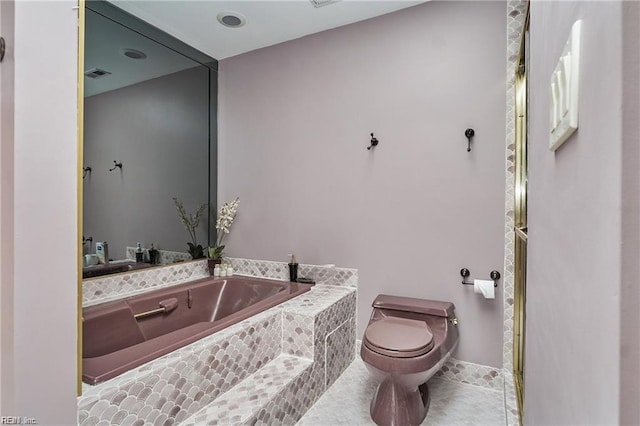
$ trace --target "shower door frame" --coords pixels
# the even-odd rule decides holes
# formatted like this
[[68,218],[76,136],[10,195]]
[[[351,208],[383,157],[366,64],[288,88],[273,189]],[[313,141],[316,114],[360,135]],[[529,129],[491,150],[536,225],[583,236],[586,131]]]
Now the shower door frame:
[[514,227],[515,241],[514,264],[514,331],[513,354],[513,370],[515,386],[521,424],[522,424],[524,401],[525,336],[526,304],[527,240],[528,227],[527,220],[527,204],[528,164],[527,158],[528,134],[527,126],[528,122],[528,79],[529,11],[528,6],[521,38],[520,49],[515,74],[515,194],[514,198],[515,222]]

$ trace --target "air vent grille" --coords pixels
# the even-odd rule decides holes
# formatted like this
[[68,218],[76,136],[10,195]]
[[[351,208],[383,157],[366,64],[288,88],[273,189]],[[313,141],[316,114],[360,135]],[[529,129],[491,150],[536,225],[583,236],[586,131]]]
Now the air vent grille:
[[311,4],[316,8],[322,7],[339,2],[340,0],[310,0]]
[[98,68],[94,68],[87,71],[85,71],[85,76],[89,78],[96,79],[104,77],[113,74],[110,72]]

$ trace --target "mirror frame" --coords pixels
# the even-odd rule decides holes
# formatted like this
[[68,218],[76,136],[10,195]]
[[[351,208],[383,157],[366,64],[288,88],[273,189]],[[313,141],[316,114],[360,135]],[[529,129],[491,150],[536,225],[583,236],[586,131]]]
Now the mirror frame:
[[[217,164],[217,104],[218,82],[218,61],[141,19],[104,0],[79,0],[78,45],[78,161],[77,169],[78,179],[78,235],[83,235],[83,179],[82,179],[84,135],[84,63],[86,23],[85,16],[87,9],[99,14],[108,19],[131,30],[140,35],[158,43],[171,50],[196,62],[209,69],[209,94],[208,185],[207,246],[216,239],[214,216],[217,211],[217,170],[212,170]],[[83,266],[82,257],[78,257],[78,360],[77,395],[82,395],[82,315],[83,285],[82,270]],[[82,253],[82,241],[78,241],[79,248],[78,253]]]

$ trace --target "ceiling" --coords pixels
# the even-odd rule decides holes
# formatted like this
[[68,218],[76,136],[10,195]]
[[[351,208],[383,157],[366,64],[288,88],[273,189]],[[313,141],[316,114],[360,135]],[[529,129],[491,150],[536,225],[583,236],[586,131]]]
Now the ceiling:
[[[86,11],[85,52],[85,72],[97,68],[108,72],[111,74],[95,79],[85,77],[85,83],[84,92],[86,97],[128,86],[141,82],[197,66],[199,64],[153,41],[90,10]],[[124,55],[124,49],[133,49],[143,52],[147,57],[142,60],[131,59]]]
[[[317,8],[308,0],[295,0],[273,1],[269,0],[253,1],[238,0],[234,1],[197,0],[169,1],[111,0],[113,4],[159,28],[197,49],[219,60],[257,49],[370,18],[419,4],[425,1],[387,0],[342,0]],[[228,28],[219,23],[217,19],[218,14],[229,11],[239,13],[246,18],[246,24],[237,28]]]

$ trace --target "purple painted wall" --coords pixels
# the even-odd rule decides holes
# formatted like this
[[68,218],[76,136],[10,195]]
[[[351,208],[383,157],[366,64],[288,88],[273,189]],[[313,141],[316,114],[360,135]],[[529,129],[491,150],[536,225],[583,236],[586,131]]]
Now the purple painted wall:
[[[504,251],[505,30],[505,2],[433,2],[224,60],[220,64],[219,121],[219,204],[240,196],[239,212],[228,241],[227,255],[283,261],[293,251],[301,263],[332,264],[359,269],[358,331],[361,336],[370,314],[370,304],[377,294],[382,293],[454,301],[460,321],[460,343],[455,357],[466,361],[500,367],[503,320],[502,291],[498,288],[496,300],[484,300],[460,283],[459,269],[468,267],[474,278],[487,278],[493,268],[502,271]],[[476,131],[471,153],[467,153],[464,132],[470,126]],[[373,131],[381,144],[372,151],[365,150]]]
[[[69,425],[77,423],[76,387],[77,383],[78,271],[78,245],[80,238],[77,227],[78,195],[77,81],[78,11],[73,9],[77,1],[55,1],[15,2],[15,22],[14,45],[7,45],[15,54],[14,154],[12,174],[13,200],[2,199],[14,213],[13,282],[2,282],[2,288],[12,287],[13,301],[2,300],[14,306],[8,310],[13,317],[9,324],[2,323],[3,332],[12,332],[12,342],[3,341],[1,357],[8,355],[13,364],[13,381],[5,391],[11,392],[10,405],[2,405],[2,416],[24,416],[36,419],[39,425]],[[37,254],[34,247],[36,240],[43,253]],[[43,64],[47,64],[46,78],[42,77]]]
[[623,7],[623,63],[622,67],[623,79],[623,112],[622,123],[623,133],[622,218],[622,274],[620,320],[621,328],[620,333],[621,343],[620,366],[620,424],[629,425],[640,425],[640,345],[640,261],[640,186],[640,25],[640,2],[624,2]]
[[[638,274],[638,192],[639,188],[638,161],[638,49],[637,24],[623,26],[623,7],[634,9],[637,17],[637,6],[626,6],[621,2],[531,2],[531,17],[529,226],[525,390],[525,424],[637,424],[638,336],[637,326]],[[577,19],[583,19],[579,130],[555,153],[548,150],[549,120],[549,80],[572,25]],[[625,338],[636,337],[630,341],[625,352]],[[626,67],[635,62],[635,69]],[[629,385],[636,382],[635,390]]]

